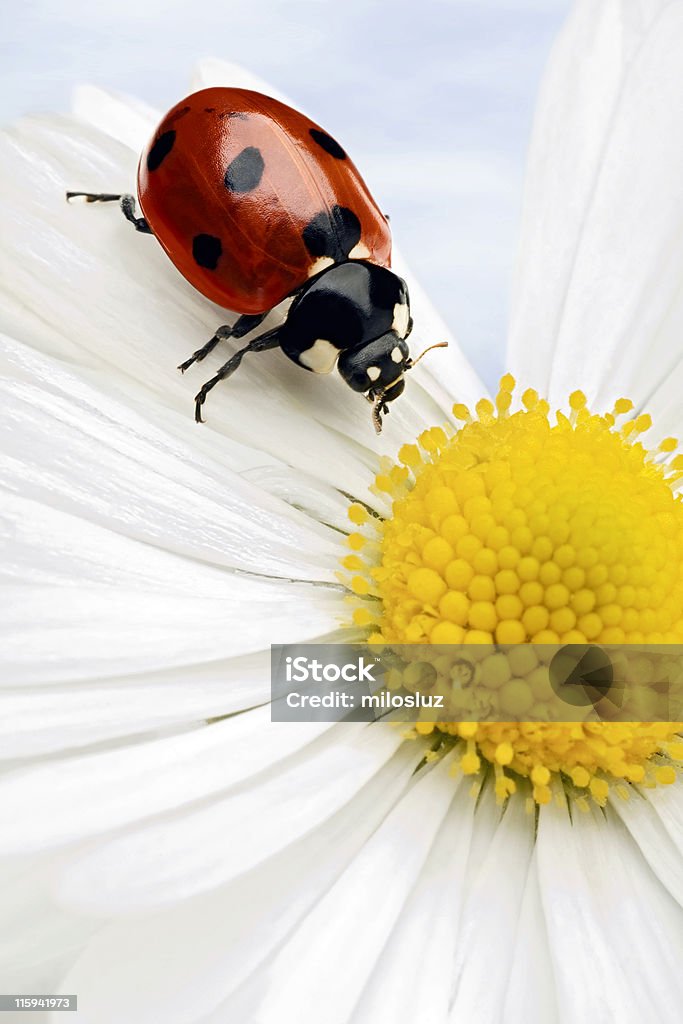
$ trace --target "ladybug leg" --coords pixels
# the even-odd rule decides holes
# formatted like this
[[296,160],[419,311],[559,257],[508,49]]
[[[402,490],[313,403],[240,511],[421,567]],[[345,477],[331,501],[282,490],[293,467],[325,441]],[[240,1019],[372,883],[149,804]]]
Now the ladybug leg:
[[191,357],[177,367],[183,374],[195,361],[201,361],[222,341],[234,338],[242,338],[261,323],[269,313],[240,316],[232,326],[226,325],[219,327],[213,337],[204,345],[193,353]]
[[194,362],[203,360],[221,341],[228,340],[231,336],[231,328],[227,325],[218,328],[213,337],[201,347],[194,352],[191,356],[177,367],[183,374]]
[[152,230],[147,222],[144,218],[135,216],[135,198],[130,194],[115,194],[101,193],[97,194],[91,193],[68,191],[66,194],[67,201],[79,197],[84,198],[86,202],[90,203],[95,202],[108,202],[119,201],[121,209],[126,219],[133,224],[137,231],[144,233],[152,234]]
[[125,194],[120,197],[120,207],[126,219],[133,224],[137,232],[152,234],[152,230],[146,220],[142,217],[135,216],[135,200],[133,196],[129,194]]
[[245,354],[249,352],[262,352],[279,346],[279,336],[280,328],[277,327],[254,339],[247,345],[235,353],[218,371],[210,380],[206,382],[195,397],[195,419],[197,423],[202,423],[201,409],[210,390],[237,370]]

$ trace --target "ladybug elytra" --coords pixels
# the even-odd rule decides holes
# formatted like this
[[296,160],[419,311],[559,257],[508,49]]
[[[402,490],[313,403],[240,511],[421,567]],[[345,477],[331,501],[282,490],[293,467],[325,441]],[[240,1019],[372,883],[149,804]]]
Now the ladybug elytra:
[[272,309],[290,299],[284,323],[255,337],[227,361],[196,395],[195,419],[202,422],[201,409],[211,388],[237,370],[245,354],[279,347],[296,364],[315,373],[330,373],[336,366],[346,383],[373,403],[373,422],[378,433],[389,404],[404,391],[404,372],[413,366],[406,340],[412,328],[407,285],[391,268],[391,237],[389,225],[344,149],[313,121],[283,103],[247,89],[208,88],[187,97],[166,114],[140,158],[138,170],[138,197],[143,216],[137,217],[133,195],[67,192],[67,199],[80,196],[91,202],[119,201],[124,215],[139,231],[155,235],[178,270],[202,294],[220,306],[241,314],[232,326],[220,326],[212,338],[179,367],[182,371],[206,357],[221,341],[242,338],[256,330]]

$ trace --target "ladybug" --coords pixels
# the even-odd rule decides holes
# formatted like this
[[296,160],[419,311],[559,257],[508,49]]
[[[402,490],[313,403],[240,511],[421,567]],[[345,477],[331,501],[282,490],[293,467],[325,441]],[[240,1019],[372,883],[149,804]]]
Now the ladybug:
[[414,366],[406,340],[413,326],[406,283],[391,270],[391,237],[389,225],[342,145],[309,118],[277,100],[247,89],[208,88],[188,96],[166,114],[141,156],[138,169],[138,197],[143,216],[137,216],[134,196],[67,192],[67,200],[79,196],[90,202],[119,201],[123,214],[138,231],[154,235],[182,275],[211,302],[240,314],[234,324],[219,327],[213,337],[178,368],[183,372],[209,354],[222,341],[242,338],[256,330],[272,309],[287,301],[286,319],[277,327],[259,334],[234,354],[203,387],[195,397],[195,418],[198,423],[208,393],[238,368],[244,355],[278,347],[296,364],[313,373],[329,373],[336,367],[348,385],[372,402],[374,427],[380,433],[383,414],[404,389],[404,372]]

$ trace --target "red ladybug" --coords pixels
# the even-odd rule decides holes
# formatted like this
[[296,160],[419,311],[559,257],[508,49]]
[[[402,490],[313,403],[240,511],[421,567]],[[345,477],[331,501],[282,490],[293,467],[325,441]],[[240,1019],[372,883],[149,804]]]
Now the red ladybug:
[[179,367],[182,371],[208,355],[220,341],[247,336],[282,300],[291,299],[284,324],[259,335],[234,354],[196,395],[195,419],[201,423],[201,408],[210,389],[237,369],[245,353],[278,347],[299,366],[316,373],[330,373],[335,367],[353,390],[364,393],[373,406],[373,421],[379,433],[382,414],[404,389],[403,373],[413,366],[406,340],[412,328],[407,285],[390,270],[391,238],[389,226],[351,160],[339,143],[306,116],[270,97],[245,89],[209,88],[189,96],[167,113],[141,156],[138,171],[138,196],[144,217],[136,217],[134,196],[67,192],[67,200],[80,195],[90,202],[119,201],[124,215],[139,231],[154,234],[185,279],[214,303],[242,314],[232,326],[220,326],[212,338]]

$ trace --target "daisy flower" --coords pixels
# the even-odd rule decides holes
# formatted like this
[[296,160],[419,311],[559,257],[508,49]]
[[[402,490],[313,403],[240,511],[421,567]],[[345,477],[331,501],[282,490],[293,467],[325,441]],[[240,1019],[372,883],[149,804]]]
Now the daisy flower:
[[[506,375],[490,399],[456,346],[417,367],[378,440],[341,382],[307,375],[273,352],[247,363],[213,401],[205,428],[191,421],[191,385],[174,367],[211,334],[224,314],[186,286],[155,242],[134,234],[115,209],[66,206],[65,188],[126,191],[158,114],[137,102],[82,88],[72,117],[29,118],[2,135],[1,367],[4,584],[0,807],[0,975],[3,991],[78,993],[79,1020],[93,1024],[281,1024],[444,1024],[455,1021],[626,1024],[677,1017],[683,1000],[683,793],[676,723],[416,726],[411,736],[386,724],[270,723],[269,644],[336,640],[682,642],[683,509],[679,500],[683,305],[683,2],[578,2],[555,46],[539,99],[528,172]],[[542,699],[534,661],[500,682],[511,710]],[[448,335],[418,286],[409,278],[418,347]],[[237,69],[214,61],[203,63],[192,86],[243,85],[273,91]]]

